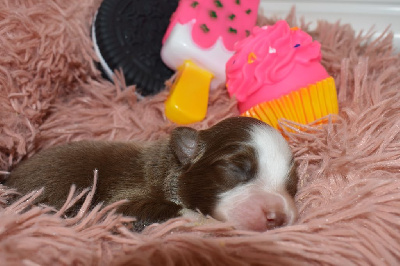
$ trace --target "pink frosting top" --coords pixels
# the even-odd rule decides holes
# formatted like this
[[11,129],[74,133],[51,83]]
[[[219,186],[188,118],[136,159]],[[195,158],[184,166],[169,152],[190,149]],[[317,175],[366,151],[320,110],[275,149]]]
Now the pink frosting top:
[[274,26],[255,27],[249,37],[235,44],[235,53],[226,64],[227,88],[230,95],[237,98],[240,112],[244,112],[257,104],[275,99],[294,91],[329,77],[328,73],[320,63],[321,59],[320,43],[316,41],[313,42],[312,37],[300,29],[295,28],[291,29],[286,21],[278,21]]
[[163,39],[163,43],[166,41],[176,23],[185,24],[195,19],[195,23],[192,29],[192,37],[194,42],[202,48],[210,48],[221,36],[224,45],[229,51],[233,51],[235,42],[244,38],[250,34],[250,31],[256,23],[258,8],[260,0],[180,0],[178,7],[172,16],[170,24]]

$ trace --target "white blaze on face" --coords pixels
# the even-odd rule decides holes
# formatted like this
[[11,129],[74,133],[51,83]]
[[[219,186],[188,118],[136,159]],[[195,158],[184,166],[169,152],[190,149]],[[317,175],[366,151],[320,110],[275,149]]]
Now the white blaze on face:
[[293,200],[286,190],[286,185],[292,162],[292,153],[286,141],[279,132],[272,128],[261,124],[254,126],[251,131],[251,138],[248,144],[252,146],[256,151],[258,168],[255,178],[245,185],[240,185],[220,195],[220,199],[216,206],[214,216],[218,219],[229,222],[241,229],[246,229],[258,231],[263,231],[284,225],[288,225],[293,223],[297,213]]
[[258,157],[258,173],[256,177],[264,188],[271,191],[284,190],[292,160],[292,153],[286,141],[278,131],[270,127],[262,126],[255,126],[252,131],[252,137],[251,144],[256,150]]

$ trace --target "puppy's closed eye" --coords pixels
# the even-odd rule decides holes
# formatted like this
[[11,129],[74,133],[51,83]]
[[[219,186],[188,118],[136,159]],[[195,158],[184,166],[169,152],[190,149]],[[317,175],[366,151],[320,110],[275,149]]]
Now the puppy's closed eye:
[[255,166],[253,162],[247,158],[243,158],[229,159],[219,160],[216,164],[217,169],[220,171],[221,176],[225,176],[229,180],[235,181],[237,183],[241,183],[246,182],[252,179],[255,175]]

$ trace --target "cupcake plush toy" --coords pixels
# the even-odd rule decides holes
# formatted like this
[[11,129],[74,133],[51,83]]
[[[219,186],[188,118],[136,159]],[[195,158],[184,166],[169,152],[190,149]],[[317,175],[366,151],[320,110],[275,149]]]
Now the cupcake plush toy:
[[255,117],[279,129],[278,121],[283,118],[302,124],[308,124],[328,115],[338,113],[337,93],[334,80],[321,64],[320,42],[313,41],[311,36],[297,28],[290,28],[286,21],[279,21],[271,26],[255,27],[250,36],[235,44],[235,53],[226,64],[227,88],[230,95],[236,97],[239,110],[243,116]]

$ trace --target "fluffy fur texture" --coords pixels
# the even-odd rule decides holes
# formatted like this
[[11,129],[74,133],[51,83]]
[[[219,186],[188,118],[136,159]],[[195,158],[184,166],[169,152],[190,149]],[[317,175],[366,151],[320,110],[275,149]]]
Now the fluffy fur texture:
[[[305,132],[285,132],[294,152],[300,178],[296,202],[300,214],[294,225],[261,233],[235,230],[223,223],[196,226],[186,219],[175,219],[162,224],[149,227],[141,234],[131,233],[125,224],[131,219],[114,213],[115,205],[86,209],[93,193],[87,190],[87,200],[76,217],[64,218],[63,213],[74,201],[72,194],[62,209],[57,211],[45,206],[31,206],[31,202],[41,191],[32,192],[16,203],[6,205],[15,190],[0,186],[0,261],[10,265],[80,265],[196,265],[260,265],[320,264],[327,265],[395,265],[400,259],[400,226],[398,222],[400,210],[400,58],[392,49],[392,34],[385,34],[375,41],[370,40],[371,32],[364,36],[356,35],[350,26],[320,21],[316,30],[310,33],[322,43],[323,63],[336,81],[339,94],[340,115],[333,122],[321,127],[307,127]],[[8,170],[25,156],[31,155],[45,147],[81,139],[129,139],[148,140],[155,139],[171,131],[174,125],[166,120],[162,112],[167,90],[158,95],[138,102],[134,94],[134,87],[125,88],[123,80],[114,85],[102,79],[93,62],[94,55],[89,35],[92,17],[99,4],[99,0],[78,1],[5,0],[0,3],[0,170]],[[237,115],[236,102],[228,97],[223,87],[211,93],[209,113],[206,120],[193,126],[205,129],[225,117]],[[296,25],[307,30],[307,24],[297,21],[292,13],[287,19],[292,26]],[[271,23],[272,19],[260,19],[260,24]]]

